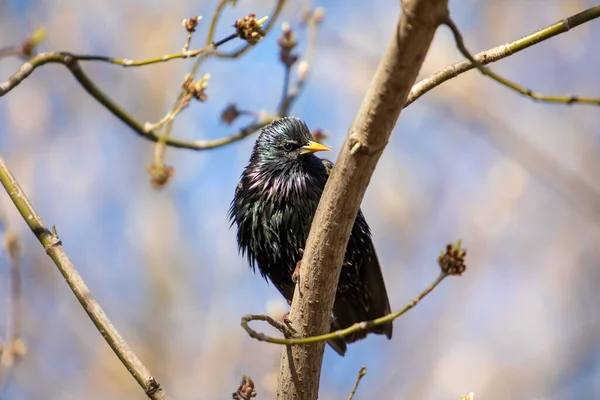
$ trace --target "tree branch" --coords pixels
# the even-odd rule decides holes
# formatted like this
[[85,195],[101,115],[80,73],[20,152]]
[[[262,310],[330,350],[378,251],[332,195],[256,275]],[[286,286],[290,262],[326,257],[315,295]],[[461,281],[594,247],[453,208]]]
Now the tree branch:
[[285,81],[286,83],[282,99],[278,108],[278,114],[281,118],[287,115],[304,87],[307,80],[308,74],[313,62],[314,55],[316,50],[317,40],[318,25],[322,20],[324,12],[322,8],[318,8],[311,10],[308,6],[305,15],[305,22],[307,26],[307,48],[305,57],[297,66],[298,75],[296,83],[293,89],[289,90],[290,68],[288,65],[285,72]]
[[366,366],[364,365],[363,364],[358,373],[357,378],[354,385],[352,390],[347,399],[348,400],[353,400],[354,396],[362,378],[366,375],[367,371]]
[[530,98],[535,101],[550,103],[559,103],[569,105],[577,103],[600,106],[600,98],[591,98],[572,95],[545,95],[534,91],[526,87],[501,76],[479,62],[475,60],[465,45],[463,37],[458,27],[449,15],[444,22],[451,30],[455,38],[456,45],[462,55],[466,57],[483,75],[487,76],[502,85],[522,95]]
[[413,86],[410,92],[404,107],[407,107],[423,95],[438,86],[449,80],[458,76],[463,73],[475,68],[477,63],[484,65],[498,61],[553,37],[566,32],[576,27],[599,17],[600,17],[600,6],[595,6],[553,24],[516,40],[476,54],[473,59],[477,62],[473,63],[467,59],[451,65],[422,80]]
[[[371,176],[406,100],[409,91],[414,82],[438,25],[448,13],[446,0],[404,0],[402,13],[393,38],[380,64],[347,137],[322,195],[305,248],[302,270],[302,297],[297,286],[291,308],[290,317],[294,328],[301,337],[314,336],[327,333],[341,267],[350,232]],[[277,395],[277,399],[317,399],[324,343],[287,347],[282,353]]]
[[295,338],[279,338],[271,337],[253,330],[249,326],[249,322],[254,321],[262,321],[266,322],[283,333],[287,334],[287,326],[265,315],[247,315],[242,317],[241,324],[242,328],[253,338],[259,341],[290,346],[322,343],[349,335],[353,333],[387,323],[396,319],[403,315],[418,304],[421,300],[437,287],[449,274],[441,272],[433,283],[429,285],[426,289],[413,299],[403,308],[397,312],[391,313],[374,320],[360,322],[344,329],[339,330],[316,336]]
[[[449,275],[461,275],[466,269],[465,259],[466,255],[466,249],[462,248],[462,241],[458,240],[456,244],[448,244],[444,252],[443,250],[437,260],[441,271],[439,275],[432,283],[400,310],[373,320],[356,323],[349,327],[322,335],[307,337],[295,338],[287,338],[296,332],[291,332],[288,326],[278,322],[266,315],[247,315],[242,318],[241,325],[244,330],[253,338],[260,341],[291,346],[296,345],[314,344],[340,338],[359,331],[388,323],[400,317],[413,308],[425,297],[430,293]],[[283,333],[286,339],[270,337],[262,333],[256,332],[249,327],[250,321],[264,321]]]
[[132,350],[115,328],[91,293],[64,250],[55,229],[49,231],[35,210],[6,164],[4,160],[0,154],[0,180],[6,191],[28,226],[43,246],[46,252],[56,265],[78,300],[100,333],[130,373],[144,390],[148,397],[154,400],[164,400],[168,399],[165,392]]
[[[169,137],[174,112],[169,113],[162,119],[167,125],[167,134],[159,134],[157,129],[152,129],[156,124],[143,124],[104,93],[100,89],[85,73],[81,67],[80,61],[98,61],[127,66],[138,66],[171,60],[177,58],[185,58],[201,55],[200,60],[209,55],[215,54],[216,48],[234,38],[239,36],[239,31],[213,44],[214,30],[222,9],[231,0],[222,0],[216,12],[213,16],[206,46],[201,49],[193,51],[187,51],[139,61],[101,56],[72,54],[65,52],[52,52],[40,53],[21,66],[8,80],[0,83],[0,97],[4,96],[29,76],[37,68],[50,63],[56,63],[64,65],[89,94],[129,127],[142,137],[153,142],[162,142],[168,146],[193,150],[206,150],[222,146],[243,139],[274,120],[271,116],[263,117],[232,135],[212,140],[183,140]],[[276,0],[271,19],[264,26],[264,34],[268,33],[273,27],[285,4],[285,0]],[[41,40],[43,31],[39,30],[26,43],[30,42],[33,46]],[[198,61],[192,70],[194,74],[200,64]],[[176,109],[182,104],[178,101],[172,111]],[[12,48],[7,48],[7,53],[13,54]],[[159,156],[164,152],[158,151]]]

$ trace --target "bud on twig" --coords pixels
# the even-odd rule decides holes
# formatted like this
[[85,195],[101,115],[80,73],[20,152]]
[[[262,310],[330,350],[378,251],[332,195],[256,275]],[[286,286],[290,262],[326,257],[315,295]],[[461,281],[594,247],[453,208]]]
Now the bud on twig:
[[309,67],[309,66],[308,62],[304,60],[303,62],[302,60],[298,66],[298,79],[301,81],[305,80],[308,73]]
[[311,132],[311,134],[312,136],[315,141],[320,143],[328,138],[329,136],[326,132],[321,129],[316,129]]
[[173,167],[169,166],[163,164],[163,165],[152,164],[148,167],[148,171],[151,177],[151,184],[153,188],[158,189],[164,187],[168,182],[175,172]]
[[208,97],[206,93],[206,89],[210,78],[210,74],[205,74],[200,80],[194,81],[192,77],[189,73],[184,79],[184,81],[182,84],[182,88],[186,90],[189,94],[191,96],[203,102],[207,100]]
[[278,42],[280,49],[280,58],[281,62],[289,68],[298,60],[298,55],[292,53],[293,48],[297,45],[296,37],[293,31],[288,23],[284,23],[282,26],[282,33],[278,40]]
[[34,53],[35,48],[45,37],[46,33],[44,28],[38,28],[21,46],[21,53],[26,56],[30,56]]
[[256,397],[257,393],[255,389],[255,385],[251,378],[246,376],[243,376],[241,383],[236,392],[232,393],[232,400],[249,400],[252,398]]
[[325,9],[322,7],[318,7],[313,11],[312,16],[314,22],[318,24],[321,23],[324,17],[325,13]]
[[266,16],[258,20],[256,18],[255,14],[250,14],[243,18],[237,20],[233,26],[237,29],[236,30],[237,36],[243,40],[246,40],[249,44],[253,45],[257,43],[264,37],[266,33],[263,29],[263,24],[267,21],[268,17]]
[[462,242],[459,238],[456,244],[448,244],[445,253],[443,250],[437,260],[442,272],[448,275],[461,275],[466,269],[465,261],[466,253],[466,249],[461,248]]
[[188,33],[196,32],[194,31],[197,26],[202,17],[200,16],[195,16],[197,17],[193,17],[186,19],[182,20],[182,24]]
[[221,116],[221,121],[227,124],[230,124],[241,115],[241,112],[237,109],[236,105],[232,103],[233,104],[230,104],[222,111]]

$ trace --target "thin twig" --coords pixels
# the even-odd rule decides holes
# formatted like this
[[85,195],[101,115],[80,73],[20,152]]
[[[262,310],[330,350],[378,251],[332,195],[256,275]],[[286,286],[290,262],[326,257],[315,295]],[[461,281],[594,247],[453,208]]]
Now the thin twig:
[[484,75],[489,77],[504,86],[520,94],[530,98],[536,101],[551,103],[558,103],[570,105],[576,103],[595,105],[600,105],[600,98],[590,98],[571,95],[564,95],[560,96],[552,95],[545,95],[534,91],[526,87],[501,76],[482,64],[474,58],[467,48],[461,33],[457,26],[448,15],[444,22],[451,30],[454,36],[457,47],[463,56],[464,56]]
[[362,365],[359,371],[353,388],[350,394],[347,399],[348,400],[352,400],[354,397],[357,389],[362,378],[366,375],[367,371],[366,366]]
[[[153,131],[147,131],[143,123],[134,118],[129,112],[124,109],[111,99],[96,86],[83,70],[79,64],[68,56],[58,53],[45,53],[47,57],[33,59],[29,62],[24,64],[21,68],[13,77],[21,81],[27,77],[35,68],[47,63],[57,63],[65,65],[77,80],[90,95],[106,108],[114,115],[132,129],[136,133],[143,138],[153,142],[157,141],[160,136]],[[275,117],[265,117],[265,118],[247,126],[235,134],[212,140],[187,140],[172,138],[168,138],[166,143],[171,147],[188,149],[197,151],[211,149],[225,145],[242,139],[255,132],[275,119]],[[2,92],[3,85],[9,83],[10,80],[0,85],[0,96]]]
[[[600,17],[600,6],[595,6],[571,16],[523,37],[513,41],[479,53],[472,57],[476,62],[485,65],[513,55],[518,52],[558,35],[566,32],[574,28],[599,17]],[[423,95],[441,84],[470,70],[476,68],[475,64],[468,60],[464,60],[449,66],[422,80],[414,85],[411,90],[405,105],[407,107]],[[597,104],[593,101],[585,104]]]
[[356,323],[347,328],[321,335],[303,338],[275,338],[253,330],[249,326],[249,322],[254,321],[263,321],[267,322],[272,326],[281,331],[280,327],[283,325],[274,320],[270,317],[263,315],[247,315],[242,318],[241,325],[243,329],[247,332],[249,336],[259,341],[283,345],[301,345],[325,342],[329,340],[338,339],[359,331],[367,329],[390,322],[403,315],[415,306],[449,275],[442,272],[431,285],[430,285],[404,307],[399,311],[373,320]]
[[282,117],[286,116],[287,110],[284,110],[284,105],[287,100],[288,96],[290,80],[291,76],[291,65],[284,65],[284,77],[282,91],[280,104],[278,108],[278,117]]
[[[281,117],[287,116],[293,104],[298,97],[305,85],[313,60],[316,49],[318,36],[317,35],[319,19],[315,18],[315,10],[308,9],[306,13],[307,37],[307,49],[305,58],[297,64],[298,78],[294,87],[292,90],[285,89],[285,94],[278,108],[278,115]],[[289,83],[289,67],[286,71],[286,83]]]
[[0,59],[15,56],[19,56],[23,54],[21,45],[16,45],[18,46],[11,46],[0,48]]
[[[173,59],[182,58],[189,58],[215,51],[212,45],[195,50],[165,55],[159,57],[143,60],[139,60],[119,59],[110,57],[95,55],[87,55],[75,54],[67,52],[46,52],[38,54],[22,65],[19,70],[6,81],[0,84],[0,97],[4,96],[13,89],[32,73],[37,68],[49,63],[58,63],[66,65],[69,63],[76,63],[82,61],[97,61],[120,65],[124,67],[140,66],[149,65],[154,63],[165,62]],[[237,36],[229,36],[218,43],[222,44],[232,39]]]
[[[227,42],[229,38],[239,37],[238,31],[222,40],[215,43],[214,38],[216,27],[226,5],[233,2],[230,0],[221,0],[211,20],[206,40],[206,47],[212,50],[204,54],[196,60],[190,72],[186,75],[186,79],[194,80],[202,62],[210,56],[215,54],[217,47]],[[171,110],[167,115],[171,114],[174,118],[169,118],[166,122],[165,128],[159,136],[155,146],[154,160],[150,170],[162,170],[166,167],[164,161],[169,138],[173,128],[175,112],[181,105],[188,93],[187,89],[184,87],[180,92]],[[278,12],[274,17],[275,19],[278,15]],[[246,45],[250,46],[249,41]],[[269,27],[273,22],[272,20]]]
[[[264,30],[267,35],[275,24],[283,9],[286,2],[286,0],[277,0],[277,1],[270,15],[270,19],[264,26]],[[246,43],[240,47],[236,50],[229,53],[224,53],[217,51],[213,55],[218,58],[231,59],[236,59],[240,57],[246,53],[252,46],[250,43]]]
[[165,115],[162,119],[155,123],[151,123],[147,122],[144,126],[145,130],[148,132],[154,131],[158,129],[168,121],[174,119],[177,114],[182,111],[182,109],[188,104],[184,101],[182,101],[179,106],[172,112]]
[[115,328],[91,293],[64,250],[54,227],[51,231],[47,228],[12,174],[1,155],[0,156],[0,180],[6,191],[27,224],[42,245],[61,273],[78,300],[100,333],[127,369],[143,389],[149,398],[156,400],[164,400],[168,398],[165,392],[132,350]]
[[26,353],[27,348],[21,336],[22,319],[21,294],[21,278],[20,261],[21,249],[19,237],[9,226],[6,216],[3,212],[0,212],[0,224],[4,232],[4,249],[8,258],[10,267],[9,292],[9,303],[8,310],[6,314],[6,332],[4,340],[0,340],[0,394],[2,393],[8,381],[16,362]]

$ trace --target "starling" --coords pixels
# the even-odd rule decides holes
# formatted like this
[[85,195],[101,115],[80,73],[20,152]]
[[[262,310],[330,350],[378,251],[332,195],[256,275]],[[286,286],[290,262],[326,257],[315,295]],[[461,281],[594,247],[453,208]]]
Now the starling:
[[[302,256],[313,218],[325,185],[334,164],[328,160],[319,158],[313,154],[319,151],[330,151],[328,147],[313,141],[305,123],[299,119],[287,117],[276,121],[261,130],[253,149],[249,162],[242,175],[229,210],[229,218],[237,227],[237,241],[240,252],[245,255],[254,272],[257,266],[262,276],[269,280],[290,303],[294,293],[295,269]],[[355,323],[374,319],[390,313],[390,306],[378,259],[372,241],[369,226],[359,209],[347,246],[335,298],[331,331],[347,328]],[[346,350],[346,344],[362,339],[370,332],[392,336],[392,322],[387,323],[328,342],[342,357]]]

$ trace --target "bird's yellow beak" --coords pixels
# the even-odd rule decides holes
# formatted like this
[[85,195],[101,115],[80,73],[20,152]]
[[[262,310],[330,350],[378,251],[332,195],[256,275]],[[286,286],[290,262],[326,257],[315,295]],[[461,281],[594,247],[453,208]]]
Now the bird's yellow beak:
[[322,144],[313,141],[309,141],[307,145],[303,146],[299,149],[300,154],[305,154],[317,152],[322,151],[330,151],[332,150],[328,147]]

